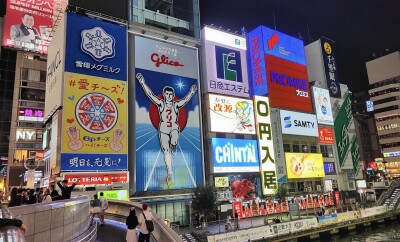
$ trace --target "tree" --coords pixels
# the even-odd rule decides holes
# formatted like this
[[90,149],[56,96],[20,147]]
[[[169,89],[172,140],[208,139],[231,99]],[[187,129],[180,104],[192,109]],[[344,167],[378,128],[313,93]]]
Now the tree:
[[199,186],[195,188],[192,197],[192,206],[194,211],[203,213],[206,220],[208,215],[212,214],[216,209],[218,204],[217,205],[217,200],[216,191],[214,187],[209,185],[204,185],[206,186]]

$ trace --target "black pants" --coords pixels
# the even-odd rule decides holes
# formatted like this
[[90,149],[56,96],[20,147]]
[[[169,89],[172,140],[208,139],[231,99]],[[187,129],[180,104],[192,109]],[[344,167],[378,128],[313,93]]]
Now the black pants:
[[139,238],[138,242],[150,242],[150,233],[146,234],[144,234],[140,232]]

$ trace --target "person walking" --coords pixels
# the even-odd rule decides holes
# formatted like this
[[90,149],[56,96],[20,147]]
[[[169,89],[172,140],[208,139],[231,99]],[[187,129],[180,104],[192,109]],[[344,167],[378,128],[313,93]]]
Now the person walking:
[[136,215],[135,209],[133,206],[130,210],[129,216],[126,219],[126,223],[128,230],[127,229],[126,240],[128,242],[138,242],[138,236],[137,238],[136,228],[139,223],[138,224],[138,219]]
[[98,198],[97,193],[96,195],[95,193],[94,198],[90,203],[90,204],[93,208],[92,209],[91,215],[92,213],[91,219],[91,223],[93,223],[95,215],[96,217],[96,214],[99,219],[100,219],[99,213],[100,215],[101,211],[101,203],[99,199]]
[[232,219],[230,215],[228,215],[227,218],[227,229],[228,231],[230,227],[230,230],[233,230],[232,223]]
[[57,184],[61,190],[62,192],[62,199],[70,199],[72,190],[73,190],[76,184],[74,182],[71,186],[67,186],[68,182],[68,180],[63,180],[62,182],[58,182]]
[[108,200],[104,197],[104,193],[102,192],[100,192],[100,199],[99,199],[101,203],[101,207],[99,208],[101,208],[100,219],[100,226],[103,226],[104,224],[104,218],[105,210],[107,210],[108,206]]
[[44,194],[42,201],[42,203],[45,203],[52,202],[52,198],[50,194],[50,190],[49,189],[45,189]]
[[141,215],[139,217],[139,228],[140,232],[139,237],[139,242],[150,242],[150,233],[147,228],[145,221],[145,220],[149,220],[152,221],[153,219],[153,217],[151,213],[148,209],[148,205],[147,204],[143,204],[142,207],[143,210]]
[[36,190],[35,194],[37,203],[41,203],[43,199],[43,192],[41,188],[36,188]]

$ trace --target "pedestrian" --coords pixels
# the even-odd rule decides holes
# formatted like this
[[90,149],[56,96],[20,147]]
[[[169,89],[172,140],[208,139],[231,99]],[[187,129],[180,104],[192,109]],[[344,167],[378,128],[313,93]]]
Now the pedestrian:
[[36,190],[35,194],[37,203],[41,203],[43,199],[43,192],[41,188],[36,188]]
[[28,204],[33,204],[37,203],[37,199],[35,194],[35,190],[34,189],[30,189],[28,195]]
[[17,196],[18,192],[18,190],[15,186],[14,188],[12,188],[9,194],[9,196],[8,200],[10,201]]
[[237,212],[235,212],[235,219],[236,225],[236,229],[237,229],[241,228],[239,226],[239,216]]
[[24,193],[24,189],[20,188],[18,189],[17,190],[17,195],[12,197],[9,203],[8,207],[11,207],[20,206],[27,203],[27,202],[26,198],[23,193]]
[[44,194],[42,201],[42,203],[46,203],[51,202],[53,201],[51,195],[50,196],[50,191],[49,189],[45,189]]
[[200,227],[203,227],[203,225],[205,218],[203,213],[200,213],[199,218]]
[[50,195],[52,199],[52,201],[62,200],[63,198],[60,194],[59,196],[59,192],[57,190],[53,190],[50,194]]
[[199,228],[200,226],[200,220],[199,219],[200,217],[199,213],[196,213],[195,218],[196,224],[196,228]]
[[130,210],[129,216],[126,219],[126,223],[128,230],[127,229],[126,240],[128,242],[138,242],[138,236],[137,238],[136,228],[139,223],[138,224],[138,219],[136,215],[135,209],[133,206]]
[[71,195],[71,193],[76,184],[74,182],[71,186],[67,186],[68,182],[68,180],[63,180],[62,182],[58,182],[57,185],[58,185],[62,192],[62,199],[70,199]]
[[148,220],[152,221],[153,219],[152,213],[149,211],[148,206],[147,204],[143,204],[142,207],[143,210],[141,216],[139,216],[139,228],[140,232],[139,237],[139,242],[150,242],[150,233],[146,225],[145,220]]
[[101,211],[101,203],[99,199],[98,198],[97,193],[96,195],[95,193],[94,198],[90,203],[91,207],[92,205],[91,219],[91,223],[93,223],[94,219],[95,216],[98,215],[96,216],[100,219],[99,213],[100,215]]
[[103,226],[104,224],[104,215],[106,209],[107,211],[108,205],[108,200],[104,197],[104,193],[102,192],[100,192],[100,199],[101,205],[100,222],[100,226]]
[[8,226],[14,226],[18,227],[25,233],[27,231],[27,227],[26,226],[22,221],[18,219],[14,219],[0,218],[0,228],[2,228]]
[[227,229],[228,231],[230,227],[231,230],[233,230],[232,225],[232,219],[230,215],[228,215],[227,218]]

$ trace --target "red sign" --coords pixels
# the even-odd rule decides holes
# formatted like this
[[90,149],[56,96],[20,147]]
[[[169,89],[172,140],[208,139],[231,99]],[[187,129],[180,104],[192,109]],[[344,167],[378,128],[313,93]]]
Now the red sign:
[[338,206],[339,206],[340,202],[340,195],[338,191],[333,192],[335,193],[335,205]]
[[332,128],[318,128],[319,136],[319,143],[326,144],[334,144],[333,132]]
[[312,113],[312,104],[307,72],[307,66],[299,64],[270,55],[266,54],[265,56],[266,60],[266,64],[268,84],[268,94],[271,106],[279,108],[307,112]]
[[110,184],[114,182],[126,182],[128,181],[128,177],[127,173],[96,173],[92,174],[86,173],[80,173],[76,174],[66,174],[64,178],[64,179],[68,180],[69,183],[76,183],[76,185],[106,185]]
[[51,39],[52,27],[52,16],[55,8],[54,4],[54,0],[40,0],[36,1],[28,0],[8,0],[4,27],[4,34],[3,45],[10,47],[47,54],[49,44]]
[[243,217],[242,203],[240,202],[233,202],[232,206],[233,206],[232,210],[233,212],[233,216],[235,219],[235,214],[237,213],[240,219],[241,218]]

